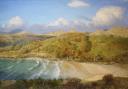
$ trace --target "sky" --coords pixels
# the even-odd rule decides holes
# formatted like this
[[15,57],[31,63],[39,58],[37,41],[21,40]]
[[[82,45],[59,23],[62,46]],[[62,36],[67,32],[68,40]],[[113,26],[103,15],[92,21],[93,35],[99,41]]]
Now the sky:
[[107,28],[115,26],[127,26],[128,24],[127,20],[128,18],[128,0],[0,0],[0,32],[8,32],[15,31],[21,29],[25,31],[27,31],[35,33],[45,33],[54,31],[63,30],[67,31],[71,29],[76,29],[79,31],[95,31],[96,29],[103,28]]

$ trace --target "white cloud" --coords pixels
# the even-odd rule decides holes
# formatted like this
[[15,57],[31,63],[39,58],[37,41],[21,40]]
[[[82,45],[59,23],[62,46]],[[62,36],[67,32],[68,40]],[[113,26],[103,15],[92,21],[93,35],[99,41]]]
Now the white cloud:
[[53,32],[61,30],[68,31],[72,29],[75,29],[79,31],[93,31],[94,30],[94,26],[89,24],[88,21],[84,20],[86,19],[81,19],[69,20],[65,18],[62,17],[57,19],[56,20],[51,22],[47,24],[42,24],[38,25],[40,24],[34,25],[32,25],[29,29],[29,31],[33,31],[32,32],[40,34],[43,33]]
[[64,25],[65,26],[69,24],[68,20],[67,20],[64,18],[60,18],[54,21],[49,23],[48,26],[59,26]]
[[96,13],[96,14],[95,18],[94,16],[92,20],[93,24],[101,26],[109,26],[121,24],[124,19],[124,16],[125,12],[124,8],[123,8],[116,6],[110,6],[102,8]]
[[24,29],[25,29],[25,24],[21,17],[17,16],[14,17],[13,17],[6,23],[1,25],[2,30],[1,28],[0,30],[3,32],[10,32],[17,29],[17,30]]
[[82,19],[68,20],[64,18],[58,18],[58,19],[54,21],[49,23],[50,24],[44,25],[47,26],[47,29],[51,29],[51,31],[59,30],[62,29],[67,31],[73,28],[74,29],[78,30],[79,31],[90,31],[94,30],[93,27],[95,27],[91,25],[90,27],[90,24],[87,20],[83,19]]
[[62,17],[57,19],[54,21],[50,22],[47,24],[34,24],[30,26],[26,26],[22,19],[23,18],[21,18],[18,16],[12,18],[5,24],[3,24],[1,29],[0,30],[0,31],[5,32],[15,32],[19,31],[18,32],[21,30],[22,31],[26,31],[40,34],[43,33],[45,33],[57,31],[61,30],[61,29],[65,31],[68,31],[72,29],[77,29],[79,31],[89,31],[93,29],[88,25],[88,21],[87,21],[83,19],[81,19],[69,20]]
[[23,26],[24,24],[24,23],[21,17],[17,16],[13,17],[8,21],[8,23],[6,25],[8,28],[17,27]]
[[86,2],[81,0],[71,0],[68,4],[69,7],[76,8],[87,7],[91,6]]
[[84,19],[81,19],[69,20],[66,19],[61,17],[62,18],[58,18],[58,19],[54,21],[49,23],[49,24],[46,25],[49,26],[66,26],[79,25],[85,25],[89,22]]
[[78,26],[79,25],[80,26],[88,24],[87,23],[87,21],[83,19],[78,19],[72,20],[68,20],[64,18],[58,18],[58,19],[54,21],[49,23],[49,24],[46,25],[49,27],[69,27]]

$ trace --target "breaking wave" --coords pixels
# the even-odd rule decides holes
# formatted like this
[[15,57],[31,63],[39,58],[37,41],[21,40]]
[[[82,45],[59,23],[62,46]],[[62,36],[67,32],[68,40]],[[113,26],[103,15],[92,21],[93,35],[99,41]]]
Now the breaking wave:
[[[2,73],[0,73],[0,79],[35,79],[39,78],[50,79],[58,79],[60,75],[60,70],[58,62],[53,61],[43,60],[39,58],[28,58],[26,59],[21,61],[21,60],[14,61],[10,60],[7,61],[6,59],[6,61],[2,60],[3,61],[5,62],[1,63],[2,65],[0,65],[0,71],[1,69]],[[7,67],[2,67],[5,66]],[[1,62],[1,59],[0,61]]]
[[19,59],[15,60],[0,59],[0,80],[5,80],[3,79],[9,80],[13,79],[11,80],[28,79],[36,79],[40,78],[45,79],[50,79],[67,78],[77,78],[81,79],[94,80],[101,79],[104,75],[109,74],[113,74],[115,76],[124,77],[128,77],[128,65],[126,65],[126,68],[122,67],[120,66],[122,65],[113,64],[107,65],[103,64],[89,63],[81,63],[75,62],[57,61],[49,61],[48,59],[34,58],[26,58],[28,59],[18,60]]

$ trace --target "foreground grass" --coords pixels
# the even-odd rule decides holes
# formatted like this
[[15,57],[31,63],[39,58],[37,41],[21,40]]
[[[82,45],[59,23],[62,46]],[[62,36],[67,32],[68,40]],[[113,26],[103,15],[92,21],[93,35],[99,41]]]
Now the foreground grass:
[[80,80],[76,79],[72,79],[60,80],[62,79],[58,80],[44,80],[40,79],[34,80],[19,80],[16,81],[12,80],[14,81],[9,80],[11,81],[7,80],[9,81],[4,80],[6,81],[1,81],[0,84],[0,89],[128,89],[128,78],[115,78],[111,75],[107,75],[105,76],[104,76],[102,80],[97,81],[93,82],[84,82],[84,83]]

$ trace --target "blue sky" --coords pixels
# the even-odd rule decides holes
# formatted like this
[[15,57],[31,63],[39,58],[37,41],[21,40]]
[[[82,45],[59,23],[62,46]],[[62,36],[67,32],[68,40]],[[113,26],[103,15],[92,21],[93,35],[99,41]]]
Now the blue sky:
[[119,7],[125,9],[125,15],[128,16],[127,12],[128,6],[128,0],[0,0],[0,25],[2,26],[4,25],[2,24],[7,25],[9,21],[13,18],[17,16],[21,20],[22,18],[23,23],[28,24],[26,25],[42,24],[42,25],[54,22],[60,18],[64,18],[60,20],[70,21],[69,23],[73,21],[74,20],[79,20],[83,19],[88,22],[89,21],[90,21],[95,17],[97,12],[101,9],[106,7],[106,8],[111,6],[112,7]]
[[[67,6],[67,2],[68,4],[69,0],[3,0],[2,2],[1,0],[0,7],[0,18],[1,22],[4,22],[8,20],[9,19],[14,16],[18,16],[22,17],[22,18],[30,23],[46,23],[52,20],[56,19],[60,17],[63,17],[68,19],[72,19],[77,18],[84,14],[84,15],[88,17],[90,16],[92,12],[89,10],[85,8],[80,9],[76,9],[78,10],[68,7]],[[89,13],[87,15],[87,12],[91,12]]]

